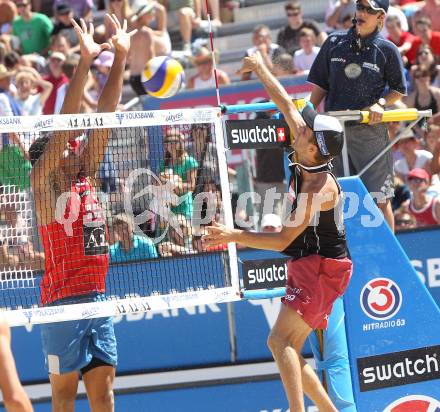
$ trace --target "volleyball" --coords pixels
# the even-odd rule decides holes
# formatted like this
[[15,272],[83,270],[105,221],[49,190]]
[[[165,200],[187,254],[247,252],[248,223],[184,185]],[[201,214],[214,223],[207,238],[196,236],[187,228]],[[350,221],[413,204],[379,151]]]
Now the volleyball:
[[148,61],[142,74],[142,84],[147,93],[152,96],[158,98],[168,98],[174,96],[180,89],[184,81],[184,70],[181,64],[176,60],[166,56],[157,56]]

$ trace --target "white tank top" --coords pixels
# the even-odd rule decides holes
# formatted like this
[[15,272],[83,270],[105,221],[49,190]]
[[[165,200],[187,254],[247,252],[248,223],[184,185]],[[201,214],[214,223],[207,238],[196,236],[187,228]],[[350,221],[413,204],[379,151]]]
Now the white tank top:
[[202,80],[200,77],[200,76],[195,77],[194,82],[194,89],[198,89],[215,88],[216,84],[215,83],[215,77],[213,73],[210,78],[207,80]]

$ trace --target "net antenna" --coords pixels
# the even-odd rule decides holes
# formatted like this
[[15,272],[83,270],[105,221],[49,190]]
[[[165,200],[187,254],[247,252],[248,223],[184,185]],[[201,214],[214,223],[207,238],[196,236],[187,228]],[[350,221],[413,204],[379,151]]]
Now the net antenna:
[[211,18],[209,11],[209,7],[208,0],[205,0],[205,4],[208,22],[209,32],[210,45],[212,62],[213,62],[214,73],[215,81],[216,92],[217,102],[217,106],[220,107],[221,105],[219,87],[216,62],[215,56],[215,52],[213,36],[213,32]]
[[[29,177],[29,169],[18,163],[16,150],[11,151],[10,158],[0,157],[0,162],[11,160],[9,186],[5,184],[3,175],[0,197],[0,239],[3,250],[12,251],[6,258],[0,255],[0,310],[11,326],[65,321],[118,315],[235,301],[240,299],[239,280],[235,244],[229,244],[215,250],[206,250],[199,240],[205,227],[212,221],[213,216],[201,216],[197,206],[207,191],[217,191],[216,199],[222,199],[216,211],[226,225],[232,226],[233,222],[220,108],[195,109],[44,116],[0,117],[0,133],[9,138],[13,133],[28,145],[42,136],[52,139],[65,132],[77,136],[77,149],[81,152],[81,144],[87,144],[90,132],[110,133],[109,143],[91,192],[96,191],[95,207],[104,209],[110,238],[115,237],[108,244],[110,264],[105,281],[105,292],[99,301],[83,300],[69,289],[61,294],[68,299],[42,302],[42,290],[53,292],[55,280],[47,278],[45,262],[49,258],[58,263],[60,253],[71,259],[73,249],[68,243],[56,250],[42,248],[35,211],[33,192],[28,184],[19,185]],[[92,228],[83,223],[84,233],[75,241],[83,247],[96,237]],[[210,143],[203,142],[198,151],[194,134],[196,129],[210,130]],[[73,193],[64,193],[61,221],[71,221],[66,205],[72,205]],[[139,247],[130,254],[121,249],[126,231]],[[193,191],[184,192],[191,170],[195,170],[197,178]],[[177,146],[184,153],[185,166],[172,160]],[[83,267],[83,274],[77,278],[84,282],[84,275],[93,277],[93,268]],[[17,226],[21,213],[33,222]],[[209,167],[204,161],[197,163],[197,152],[209,160]],[[147,247],[157,255],[148,257],[142,253]],[[113,178],[115,184],[105,189],[105,183]],[[72,276],[63,280],[72,283],[76,279]],[[84,208],[85,212],[95,212],[94,208]],[[185,208],[190,203],[192,212]],[[199,177],[203,168],[204,178]],[[13,182],[14,175],[21,175]],[[210,210],[209,204],[203,210]]]

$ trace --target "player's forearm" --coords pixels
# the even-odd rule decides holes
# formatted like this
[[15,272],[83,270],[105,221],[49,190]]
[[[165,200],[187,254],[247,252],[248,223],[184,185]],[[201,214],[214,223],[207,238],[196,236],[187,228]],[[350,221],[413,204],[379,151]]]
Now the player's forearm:
[[338,23],[341,14],[342,8],[343,10],[343,5],[338,5],[340,6],[337,6],[332,14],[327,18],[325,22],[327,26],[332,27],[337,27]]
[[71,80],[68,86],[66,94],[60,114],[75,114],[79,113],[81,104],[82,97],[87,79],[88,74],[92,61],[81,57],[79,63]]
[[436,145],[433,152],[433,158],[431,162],[431,172],[433,175],[436,174],[440,173],[440,140],[439,140]]
[[273,75],[265,65],[259,64],[255,70],[256,74],[264,86],[271,99],[284,114],[288,112],[294,106],[290,97],[284,88],[280,83]]
[[310,101],[314,106],[314,107],[318,107],[319,105],[325,97],[327,93],[325,90],[320,87],[316,85],[313,85]]
[[251,248],[267,250],[282,251],[288,246],[288,243],[283,235],[279,233],[261,233],[249,232],[241,230],[235,230],[232,237],[232,241],[240,244],[247,247]]
[[123,77],[126,64],[127,60],[127,54],[121,53],[116,52],[115,58],[106,83],[103,90],[98,102],[98,112],[111,112],[115,111],[119,102],[122,93]]
[[393,105],[393,104],[402,99],[403,95],[396,91],[391,90],[385,97],[384,95],[384,97],[386,101],[386,105],[389,106]]

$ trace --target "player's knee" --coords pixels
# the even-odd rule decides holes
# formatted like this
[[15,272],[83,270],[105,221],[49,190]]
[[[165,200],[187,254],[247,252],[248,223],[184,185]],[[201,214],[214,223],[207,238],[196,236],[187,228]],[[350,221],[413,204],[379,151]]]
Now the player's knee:
[[177,11],[177,15],[180,17],[186,17],[184,18],[192,17],[193,13],[193,10],[191,8],[187,7],[183,7]]
[[58,406],[56,407],[59,408],[54,410],[69,410],[69,407],[74,404],[77,392],[77,388],[76,385],[62,385],[64,386],[54,388],[52,386],[52,401],[54,406]]
[[56,411],[73,410],[73,408],[75,401],[76,395],[76,391],[75,393],[64,391],[63,392],[53,393],[52,400],[53,409]]
[[31,411],[30,404],[30,403],[25,394],[17,393],[12,393],[11,395],[7,396],[4,397],[3,400],[5,407],[8,412],[27,412]]
[[114,394],[112,388],[106,388],[105,390],[98,392],[100,393],[95,393],[90,399],[93,409],[99,410],[112,411],[114,410]]
[[267,341],[267,344],[272,353],[275,354],[282,350],[286,347],[289,346],[289,341],[283,336],[273,331],[269,334]]

